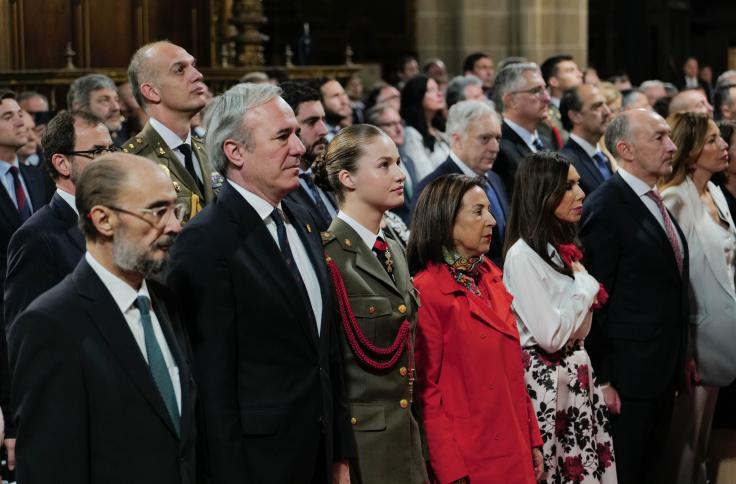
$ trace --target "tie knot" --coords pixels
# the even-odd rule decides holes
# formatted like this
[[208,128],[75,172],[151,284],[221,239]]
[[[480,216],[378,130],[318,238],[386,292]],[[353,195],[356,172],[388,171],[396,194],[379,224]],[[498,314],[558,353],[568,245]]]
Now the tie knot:
[[148,315],[150,311],[150,299],[144,295],[140,295],[135,298],[134,304],[140,312],[142,316]]
[[178,150],[186,156],[190,156],[192,152],[190,145],[186,143],[183,143],[177,147]]
[[650,197],[653,200],[659,205],[663,204],[663,200],[661,194],[658,192],[654,190],[651,190],[645,194]]
[[378,236],[375,241],[374,243],[373,250],[384,253],[388,250],[388,246],[385,240],[380,236]]
[[532,141],[532,145],[534,146],[536,150],[541,151],[545,150],[545,147],[541,140],[538,136],[535,136]]
[[19,171],[18,167],[13,165],[13,166],[10,167],[10,171],[13,176],[13,177],[17,177],[19,172]]
[[277,227],[284,226],[285,222],[285,219],[279,208],[274,208],[274,209],[271,214],[271,217],[274,222],[277,226]]

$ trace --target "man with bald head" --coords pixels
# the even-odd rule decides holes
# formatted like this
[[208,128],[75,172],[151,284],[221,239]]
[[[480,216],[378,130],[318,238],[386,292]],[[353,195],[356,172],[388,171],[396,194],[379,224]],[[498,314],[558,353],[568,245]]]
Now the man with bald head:
[[618,477],[620,484],[661,482],[660,460],[667,441],[676,389],[684,390],[686,382],[687,327],[689,322],[688,291],[688,249],[686,240],[676,221],[666,209],[656,186],[659,178],[672,172],[672,162],[676,147],[670,137],[670,129],[664,118],[651,111],[638,109],[621,113],[607,127],[605,137],[609,150],[617,156],[619,170],[585,200],[580,235],[584,246],[586,269],[608,290],[609,298],[603,308],[594,313],[593,323],[586,345],[610,411]]
[[712,105],[709,103],[703,90],[698,88],[693,89],[685,89],[674,96],[670,102],[668,112],[670,115],[678,112],[693,112],[706,114],[712,118],[714,110]]
[[189,365],[188,345],[173,296],[156,280],[167,264],[169,250],[180,229],[184,210],[167,175],[152,161],[134,155],[108,154],[86,168],[76,184],[76,204],[87,250],[71,275],[36,299],[16,320],[8,335],[12,379],[11,399],[17,431],[16,477],[22,483],[110,483],[150,482],[172,484],[195,483],[194,426],[195,390]]
[[204,149],[203,140],[191,134],[190,121],[207,103],[208,91],[201,74],[196,67],[196,59],[184,49],[168,41],[159,41],[141,47],[132,57],[128,70],[128,76],[135,99],[149,117],[148,121],[142,130],[123,145],[124,151],[151,159],[169,173],[179,201],[186,206],[185,222],[198,213],[205,205],[213,200],[222,178],[214,174]]

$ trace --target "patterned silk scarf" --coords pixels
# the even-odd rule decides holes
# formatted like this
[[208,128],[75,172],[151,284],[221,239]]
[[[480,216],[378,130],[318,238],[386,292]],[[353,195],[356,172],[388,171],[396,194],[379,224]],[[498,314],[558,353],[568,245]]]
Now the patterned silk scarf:
[[451,274],[458,283],[469,291],[477,295],[481,295],[478,285],[479,279],[479,269],[484,258],[483,255],[466,258],[460,255],[454,250],[452,252],[445,248],[442,249],[445,262],[448,266]]

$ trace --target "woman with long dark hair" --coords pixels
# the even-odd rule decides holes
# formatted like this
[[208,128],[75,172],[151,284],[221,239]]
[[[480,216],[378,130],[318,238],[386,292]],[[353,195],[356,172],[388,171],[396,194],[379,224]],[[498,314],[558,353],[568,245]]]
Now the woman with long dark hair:
[[518,333],[510,306],[511,299],[502,282],[501,271],[486,258],[495,222],[490,212],[490,205],[481,180],[453,173],[434,180],[421,192],[415,209],[407,256],[421,300],[418,318],[416,346],[417,378],[430,464],[438,483],[471,484],[533,484],[541,475],[543,468],[540,446],[542,442],[532,404],[524,386],[522,361]]
[[313,167],[316,184],[336,195],[340,211],[323,237],[324,247],[337,294],[342,324],[342,351],[345,370],[346,393],[357,454],[350,462],[351,482],[359,484],[423,484],[428,480],[422,452],[419,427],[413,411],[414,390],[413,333],[418,304],[402,247],[380,227],[385,212],[404,203],[403,187],[405,176],[399,166],[400,159],[395,144],[384,132],[374,126],[362,124],[344,128],[332,140]]
[[444,112],[446,107],[444,97],[436,81],[424,75],[417,75],[408,81],[402,90],[401,99],[401,117],[406,122],[404,150],[413,161],[417,179],[421,180],[447,159],[450,152],[450,145],[444,133],[445,127],[445,116]]
[[583,343],[590,329],[593,309],[606,302],[605,291],[582,265],[582,255],[577,237],[577,224],[582,214],[582,203],[585,195],[579,185],[579,176],[575,168],[566,158],[556,153],[544,152],[530,155],[518,167],[507,233],[504,281],[514,300],[512,306],[515,313],[525,359],[527,389],[534,403],[544,443],[545,482],[615,483],[617,479],[607,410],[601,389],[596,383],[591,363]]

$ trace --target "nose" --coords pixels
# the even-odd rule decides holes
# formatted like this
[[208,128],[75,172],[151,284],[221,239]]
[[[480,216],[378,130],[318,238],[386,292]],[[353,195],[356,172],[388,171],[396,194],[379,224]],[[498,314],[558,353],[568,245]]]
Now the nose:
[[114,112],[119,113],[120,111],[120,103],[119,99],[113,99],[111,103],[111,110]]
[[713,106],[709,103],[706,100],[706,107],[707,111],[709,114],[713,114],[714,110]]
[[324,120],[320,120],[317,124],[317,135],[320,136],[326,136],[329,132],[325,121]]
[[490,205],[489,204],[489,208],[486,213],[486,219],[487,225],[489,225],[492,227],[496,227],[497,223],[496,220],[491,213],[490,209]]
[[667,152],[672,153],[674,153],[677,149],[677,147],[669,136],[667,136],[666,141],[666,148]]
[[201,73],[196,67],[192,67],[193,72],[194,76],[194,82],[198,82],[202,80],[203,79],[203,75]]
[[297,133],[293,133],[290,137],[289,148],[289,155],[298,157],[302,156],[305,152],[305,148],[303,144],[296,134]]
[[182,225],[175,215],[173,208],[167,212],[165,216],[166,217],[166,223],[164,227],[164,233],[168,235],[175,235],[182,231]]
[[576,198],[581,201],[585,199],[586,195],[583,189],[578,185],[576,185]]

